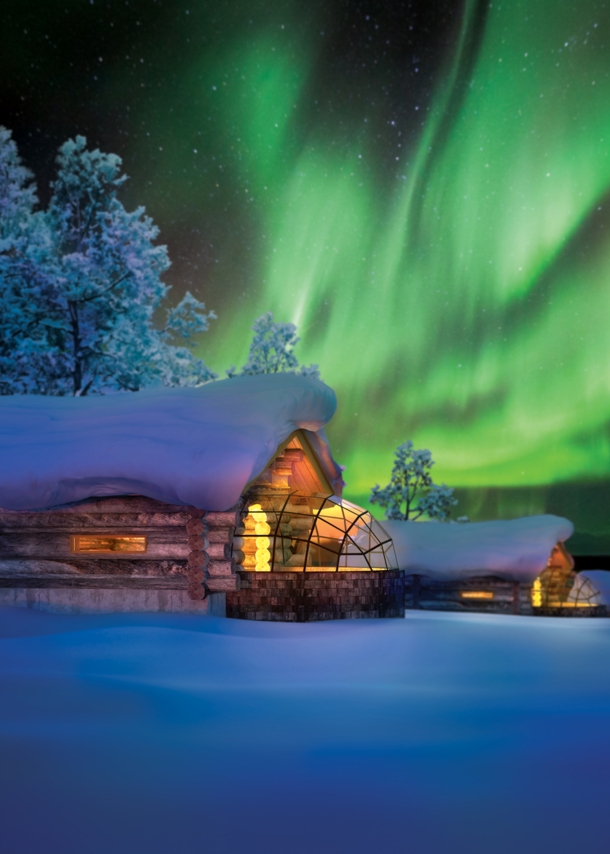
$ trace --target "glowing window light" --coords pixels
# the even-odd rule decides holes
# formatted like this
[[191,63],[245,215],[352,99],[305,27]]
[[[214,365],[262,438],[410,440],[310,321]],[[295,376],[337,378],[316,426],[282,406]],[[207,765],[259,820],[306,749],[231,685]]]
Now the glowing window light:
[[275,494],[271,493],[249,499],[260,503],[248,503],[242,529],[235,538],[236,560],[244,571],[329,572],[357,572],[396,569],[397,565],[392,542],[388,535],[367,511],[334,496],[315,494],[285,493]]
[[542,586],[540,578],[536,578],[533,584],[531,595],[531,601],[533,607],[542,607]]
[[125,554],[136,553],[143,553],[147,551],[147,538],[143,536],[87,535],[73,535],[70,539],[70,549],[72,553],[121,553]]
[[491,591],[480,591],[475,590],[471,591],[460,591],[460,596],[462,599],[466,599],[489,600],[494,599],[494,593]]
[[252,532],[252,524],[249,519],[252,518],[255,537],[256,550],[255,555],[255,571],[260,572],[269,572],[271,555],[270,550],[270,538],[269,540],[270,527],[267,520],[267,515],[263,510],[261,504],[253,504],[248,507],[249,514],[246,520],[246,533]]

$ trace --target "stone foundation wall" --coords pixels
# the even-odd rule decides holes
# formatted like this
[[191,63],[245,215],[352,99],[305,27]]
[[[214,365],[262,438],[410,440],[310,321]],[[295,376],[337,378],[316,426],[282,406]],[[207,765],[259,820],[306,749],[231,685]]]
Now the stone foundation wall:
[[278,572],[262,573],[239,571],[241,584],[238,591],[227,592],[227,617],[256,620],[301,622],[340,619],[404,617],[404,574],[400,569],[368,572]]

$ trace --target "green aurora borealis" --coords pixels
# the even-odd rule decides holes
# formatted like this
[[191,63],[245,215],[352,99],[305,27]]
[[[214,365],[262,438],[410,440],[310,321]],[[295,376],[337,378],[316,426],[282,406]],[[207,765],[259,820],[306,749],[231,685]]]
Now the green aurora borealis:
[[[346,466],[347,495],[363,504],[372,484],[388,480],[393,448],[408,438],[434,452],[435,479],[459,488],[462,511],[476,518],[544,511],[563,513],[577,522],[581,550],[610,551],[610,210],[610,11],[603,2],[516,1],[490,4],[467,2],[444,27],[447,39],[425,62],[433,83],[408,90],[402,112],[396,91],[384,100],[384,79],[404,73],[395,61],[389,70],[366,54],[371,76],[371,93],[350,99],[345,74],[336,82],[322,43],[324,4],[250,4],[256,25],[247,26],[246,3],[227,4],[215,25],[219,35],[198,52],[193,45],[171,65],[165,45],[163,62],[145,78],[150,97],[130,101],[128,137],[122,150],[134,204],[144,202],[160,227],[175,263],[176,292],[184,281],[220,315],[201,352],[216,371],[244,361],[252,320],[265,311],[299,326],[299,360],[319,363],[322,376],[338,393],[340,409],[329,431],[335,456]],[[128,72],[118,60],[105,66],[95,107],[110,117]],[[210,2],[192,2],[187,21],[192,36],[209,23]],[[150,65],[156,46],[149,42],[137,55]],[[375,26],[375,5],[368,16],[362,4],[362,27]],[[213,248],[199,261],[193,260],[205,238]],[[362,89],[366,72],[359,68],[353,87]]]
[[[452,94],[451,82],[460,76],[460,49],[440,84],[415,149],[405,154],[404,176],[381,198],[370,173],[358,162],[368,157],[366,133],[338,157],[315,135],[312,144],[295,153],[292,169],[274,174],[273,157],[282,146],[300,81],[297,69],[287,86],[288,60],[280,55],[255,82],[251,97],[242,95],[244,138],[260,168],[255,194],[271,192],[275,202],[265,207],[268,251],[261,263],[264,286],[254,313],[272,307],[278,317],[293,321],[304,333],[303,359],[320,363],[325,378],[338,391],[341,405],[332,433],[339,436],[349,489],[360,496],[388,471],[389,450],[405,437],[434,450],[437,476],[456,486],[537,486],[573,480],[606,478],[610,473],[610,242],[598,239],[610,180],[610,80],[606,53],[594,49],[609,33],[594,20],[583,22],[582,7],[553,8],[553,27],[548,26],[549,4],[537,3],[525,21],[509,4],[492,10],[470,85],[441,144],[429,151]],[[253,313],[249,304],[226,343],[225,362],[236,352]]]

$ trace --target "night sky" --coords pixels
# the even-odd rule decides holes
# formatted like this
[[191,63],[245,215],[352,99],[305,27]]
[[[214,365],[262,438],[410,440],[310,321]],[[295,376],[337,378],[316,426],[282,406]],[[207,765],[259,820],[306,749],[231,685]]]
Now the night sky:
[[[348,157],[357,138],[371,147],[367,172],[389,192],[401,171],[404,150],[417,140],[439,74],[461,22],[461,5],[452,2],[375,4],[312,2],[105,2],[82,0],[60,3],[4,2],[0,66],[2,122],[12,130],[23,158],[38,177],[41,199],[46,197],[59,144],[78,133],[86,136],[91,146],[120,154],[131,183],[122,198],[127,206],[143,204],[162,230],[162,240],[169,245],[174,268],[167,280],[179,290],[190,288],[215,308],[228,314],[237,300],[251,300],[260,290],[260,224],[273,200],[259,186],[262,176],[277,184],[288,177],[300,152],[313,145],[327,146],[340,158]],[[215,348],[207,346],[212,361]]]
[[460,512],[480,519],[547,511],[566,515],[577,523],[574,551],[610,554],[610,52],[610,7],[598,1],[514,0],[510,2],[268,2],[133,2],[78,0],[51,3],[4,0],[0,44],[0,123],[12,129],[23,158],[38,178],[40,198],[46,200],[58,145],[79,133],[93,146],[121,155],[130,180],[121,197],[128,208],[143,204],[158,226],[174,265],[166,277],[175,300],[188,288],[219,315],[200,352],[215,371],[244,363],[252,321],[265,311],[297,324],[302,338],[297,353],[303,363],[318,362],[322,376],[338,392],[340,408],[329,431],[335,455],[346,467],[347,495],[363,504],[371,485],[388,480],[393,447],[409,438],[434,452],[436,479],[459,488]]

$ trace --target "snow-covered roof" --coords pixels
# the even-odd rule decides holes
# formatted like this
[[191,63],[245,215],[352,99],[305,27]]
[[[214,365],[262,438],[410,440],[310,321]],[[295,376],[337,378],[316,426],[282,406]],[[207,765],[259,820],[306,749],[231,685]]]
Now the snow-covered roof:
[[288,374],[244,376],[215,382],[196,388],[156,388],[130,393],[88,397],[0,396],[0,507],[11,510],[44,509],[96,496],[139,494],[170,503],[191,505],[210,510],[225,510],[236,503],[246,484],[263,470],[280,444],[296,429],[310,431],[312,444],[331,483],[340,491],[342,473],[332,458],[323,429],[336,409],[336,396],[330,387],[312,378]]
[[488,575],[519,581],[532,580],[544,569],[554,546],[570,537],[575,529],[568,519],[552,515],[540,515],[516,519],[475,523],[461,523],[385,521],[381,524],[394,541],[399,567],[410,573],[426,575],[441,580],[447,580]]

